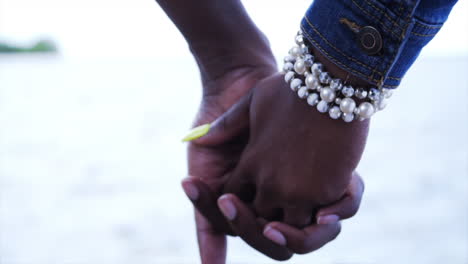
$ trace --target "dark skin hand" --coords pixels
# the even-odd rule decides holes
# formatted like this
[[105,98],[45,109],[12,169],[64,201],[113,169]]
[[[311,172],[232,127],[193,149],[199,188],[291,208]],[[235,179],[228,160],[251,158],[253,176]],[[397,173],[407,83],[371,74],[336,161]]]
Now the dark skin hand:
[[[282,260],[290,258],[293,252],[302,254],[313,251],[334,239],[340,230],[338,220],[332,221],[326,216],[320,225],[310,225],[315,222],[315,217],[336,215],[341,219],[350,217],[357,212],[363,189],[362,181],[357,174],[353,174],[362,154],[368,129],[368,122],[355,122],[348,124],[331,119],[308,106],[305,101],[301,102],[287,86],[281,74],[276,74],[262,81],[236,105],[216,121],[207,135],[193,142],[197,146],[227,149],[231,146],[245,141],[245,130],[250,131],[249,143],[245,147],[236,168],[226,171],[223,177],[217,177],[216,182],[205,182],[205,178],[189,180],[204,194],[192,202],[213,223],[218,223],[218,228],[239,235],[254,248],[275,259]],[[231,193],[217,201],[221,207],[237,208],[238,216],[228,221],[227,227],[220,212],[214,209],[216,199],[223,193]],[[261,236],[264,229],[265,235],[273,230],[282,233],[284,241],[276,244]],[[267,225],[269,230],[265,226],[268,221],[276,221]],[[251,205],[252,210],[246,205]]]
[[[203,95],[199,110],[194,122],[194,126],[214,121],[250,90],[258,81],[276,72],[277,66],[270,49],[268,41],[251,20],[239,0],[226,0],[221,2],[217,0],[202,0],[196,1],[174,0],[156,0],[184,36],[199,67],[203,86]],[[242,149],[242,144],[234,145],[229,148],[209,148],[189,144],[188,151],[188,157],[189,175],[200,177],[210,183],[213,188],[217,188],[216,181],[228,170],[235,166],[235,161],[239,159]],[[212,225],[199,213],[195,212],[198,241],[202,263],[225,263],[226,251],[226,242],[225,233],[214,229]]]
[[[198,190],[197,198],[189,197],[198,211],[213,223],[212,227],[216,230],[238,235],[251,246],[266,255],[277,260],[286,260],[292,257],[293,253],[302,254],[313,252],[326,244],[336,238],[342,228],[338,219],[346,219],[352,217],[358,211],[364,189],[363,181],[357,173],[353,173],[350,183],[344,196],[338,201],[320,209],[317,214],[317,224],[312,224],[302,229],[277,221],[269,222],[255,213],[250,206],[233,194],[225,194],[220,197],[212,191],[208,184],[205,184],[202,178],[191,177],[184,180],[183,185],[189,184]],[[234,216],[224,217],[222,211],[216,207],[216,202],[221,209],[228,204],[233,207],[235,212]],[[269,235],[273,231],[279,232],[283,235],[283,240],[268,239]],[[222,259],[209,259],[206,263],[225,263]],[[238,195],[244,196],[243,192]],[[332,214],[336,216],[331,218]]]
[[245,118],[250,121],[250,138],[237,167],[227,180],[224,192],[237,194],[247,185],[254,185],[257,191],[253,204],[256,212],[268,220],[279,220],[294,226],[303,227],[311,223],[311,217],[317,208],[327,205],[340,199],[345,193],[353,172],[356,168],[363,152],[368,132],[368,122],[353,122],[349,124],[331,119],[310,107],[304,100],[300,101],[284,81],[282,75],[277,74],[262,81],[253,91],[250,101],[236,107],[245,107],[250,109],[232,111],[232,116],[227,117],[228,121],[239,122]]
[[[203,98],[194,126],[211,122],[219,117],[261,80],[276,73],[276,65],[267,40],[250,19],[239,0],[226,0],[221,3],[216,0],[187,1],[181,0],[156,0],[161,6],[181,32],[187,41],[200,69],[203,85]],[[205,146],[198,144],[189,144],[189,173],[197,186],[199,178],[203,180],[202,185],[208,188],[198,190],[199,204],[208,206],[198,208],[209,216],[211,223],[196,211],[197,233],[202,263],[225,263],[226,249],[225,233],[235,234],[236,228],[231,227],[234,222],[227,222],[216,206],[216,200],[225,188],[223,176],[234,169],[239,162],[241,154],[248,140],[248,130],[243,130],[235,140],[215,146]],[[343,219],[357,211],[363,188],[348,188],[351,195],[346,195],[338,202],[320,210],[318,214],[328,215],[333,213],[338,215]],[[250,229],[243,228],[239,234],[245,241],[255,242],[256,247],[269,256],[274,245],[262,235],[262,226],[254,232],[246,231]],[[239,208],[236,221],[249,224],[254,212],[242,210],[242,203],[236,203]],[[306,244],[319,234],[311,233],[301,237]],[[281,252],[283,260],[291,256],[291,250],[283,248]],[[270,223],[279,227],[284,227],[279,223]],[[333,233],[340,228],[329,229]],[[357,182],[362,184],[361,179],[357,177]],[[285,232],[289,242],[289,233]],[[227,198],[236,199],[232,195]]]
[[[194,123],[195,126],[213,121],[223,114],[242,96],[246,93],[261,79],[273,73],[276,66],[272,56],[266,56],[249,65],[236,65],[231,67],[227,64],[221,64],[216,67],[209,66],[205,69],[211,68],[216,70],[221,76],[214,79],[210,78],[211,73],[206,70],[202,72],[202,77],[204,89],[204,94],[201,105]],[[203,178],[206,183],[214,190],[219,190],[222,188],[221,181],[222,176],[229,170],[236,166],[248,138],[248,132],[238,138],[237,142],[229,142],[229,146],[207,147],[193,144],[189,144],[188,149],[188,155],[189,175]],[[225,229],[214,228],[211,223],[197,211],[195,212],[197,231],[197,235],[202,263],[225,263],[226,253],[226,248]],[[234,56],[241,56],[241,54],[231,55]],[[221,74],[223,67],[225,72]]]

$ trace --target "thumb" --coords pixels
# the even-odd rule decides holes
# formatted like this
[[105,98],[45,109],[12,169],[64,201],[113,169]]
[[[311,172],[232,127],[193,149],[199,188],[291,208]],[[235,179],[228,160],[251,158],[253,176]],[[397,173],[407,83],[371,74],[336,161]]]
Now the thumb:
[[327,224],[336,222],[336,221],[353,217],[358,211],[361,203],[362,197],[364,190],[364,183],[362,179],[358,173],[354,172],[352,176],[351,181],[348,187],[345,195],[338,201],[319,210],[317,214],[317,224]]
[[211,124],[202,125],[193,129],[182,141],[192,141],[194,144],[206,146],[213,146],[221,144],[231,140],[235,138],[247,130],[249,126],[249,109],[252,96],[252,92],[250,92],[243,97],[227,111],[219,117]]

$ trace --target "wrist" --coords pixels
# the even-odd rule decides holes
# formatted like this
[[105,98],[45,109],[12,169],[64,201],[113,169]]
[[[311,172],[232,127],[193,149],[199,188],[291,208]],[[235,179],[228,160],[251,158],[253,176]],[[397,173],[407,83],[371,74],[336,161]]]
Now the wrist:
[[[285,82],[289,84],[291,89],[296,92],[299,98],[306,100],[309,105],[314,107],[321,113],[328,115],[333,119],[341,119],[345,122],[349,123],[355,120],[362,121],[366,119],[370,119],[375,113],[384,109],[387,103],[387,99],[391,97],[392,91],[388,89],[380,87],[369,87],[369,84],[345,71],[340,69],[315,50],[312,52],[319,57],[315,57],[310,51],[313,48],[304,38],[300,30],[295,39],[296,44],[290,49],[289,54],[284,59],[283,69]],[[324,66],[324,63],[329,66]]]
[[320,52],[311,44],[307,44],[315,58],[322,63],[325,69],[333,76],[342,80],[346,80],[348,84],[356,87],[369,88],[373,87],[372,84],[356,76],[341,68],[334,63],[330,61],[327,57]]
[[250,68],[264,68],[269,71],[277,71],[277,65],[267,39],[265,38],[254,40],[253,36],[250,40],[245,40],[242,44],[238,43],[228,42],[221,40],[214,42],[208,40],[190,44],[190,49],[199,67],[203,83],[209,81],[213,81],[224,77],[228,74],[232,72]]

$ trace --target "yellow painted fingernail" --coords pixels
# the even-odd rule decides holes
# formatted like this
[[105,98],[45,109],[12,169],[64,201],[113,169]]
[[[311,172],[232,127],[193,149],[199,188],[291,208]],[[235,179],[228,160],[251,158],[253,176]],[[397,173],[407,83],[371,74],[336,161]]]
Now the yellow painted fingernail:
[[188,135],[183,138],[182,141],[185,142],[191,141],[199,138],[207,134],[209,131],[211,127],[211,124],[209,123],[193,128],[188,134]]

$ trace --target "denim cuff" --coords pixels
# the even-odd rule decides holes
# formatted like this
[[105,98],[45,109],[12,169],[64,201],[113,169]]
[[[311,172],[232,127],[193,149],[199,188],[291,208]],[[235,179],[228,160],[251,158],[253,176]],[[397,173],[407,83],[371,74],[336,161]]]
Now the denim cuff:
[[[344,70],[376,86],[393,89],[397,87],[404,75],[413,63],[424,46],[434,37],[441,27],[444,21],[439,20],[435,23],[430,23],[416,17],[419,0],[315,0],[308,10],[301,23],[301,29],[304,35],[311,44],[332,62]],[[444,9],[447,14],[432,14],[446,19],[452,7]]]

